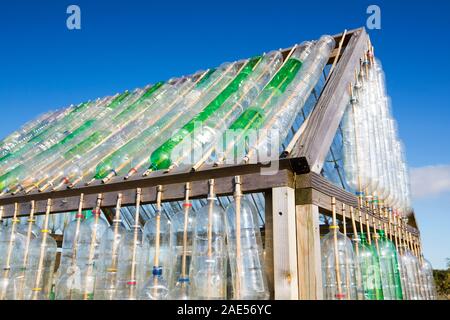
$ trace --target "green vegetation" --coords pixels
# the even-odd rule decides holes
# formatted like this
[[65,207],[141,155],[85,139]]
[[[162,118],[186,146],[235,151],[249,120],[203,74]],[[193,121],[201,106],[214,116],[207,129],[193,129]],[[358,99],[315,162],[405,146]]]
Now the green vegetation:
[[447,270],[434,270],[433,273],[435,281],[436,287],[438,293],[439,299],[450,300],[450,258],[447,258]]

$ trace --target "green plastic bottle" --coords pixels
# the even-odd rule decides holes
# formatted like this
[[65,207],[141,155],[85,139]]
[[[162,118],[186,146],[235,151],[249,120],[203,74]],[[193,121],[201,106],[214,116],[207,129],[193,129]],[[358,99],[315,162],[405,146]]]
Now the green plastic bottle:
[[401,282],[400,272],[400,268],[398,260],[398,254],[396,249],[393,243],[386,236],[384,230],[377,230],[379,237],[378,243],[381,257],[380,256],[380,260],[384,259],[390,266],[391,273],[387,275],[389,278],[389,283],[391,287],[392,299],[399,300],[403,300],[403,294]]
[[366,237],[365,233],[360,233],[360,237],[359,260],[362,279],[364,290],[364,294],[365,300],[383,300],[384,298],[382,287],[381,278],[379,259],[376,248],[368,243]]

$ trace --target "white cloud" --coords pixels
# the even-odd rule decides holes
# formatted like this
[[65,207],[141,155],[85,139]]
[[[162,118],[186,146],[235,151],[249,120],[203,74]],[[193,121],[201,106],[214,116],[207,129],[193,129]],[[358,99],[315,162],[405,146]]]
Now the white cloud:
[[414,198],[429,198],[440,195],[447,192],[450,192],[450,165],[437,165],[435,166],[429,166],[411,169],[411,184],[412,194]]

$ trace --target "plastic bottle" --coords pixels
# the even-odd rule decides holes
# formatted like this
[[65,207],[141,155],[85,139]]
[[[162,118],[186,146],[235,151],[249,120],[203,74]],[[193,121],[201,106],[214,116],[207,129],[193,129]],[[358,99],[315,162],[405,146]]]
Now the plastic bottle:
[[23,234],[17,231],[17,227],[20,220],[17,218],[18,206],[16,203],[13,217],[10,225],[4,229],[0,236],[0,264],[1,268],[0,281],[0,300],[6,299],[11,283],[14,278],[14,274],[19,273],[22,267],[23,256],[26,240]]
[[189,200],[190,190],[190,183],[187,183],[185,190],[185,201],[183,204],[183,210],[179,211],[173,215],[171,221],[173,222],[174,236],[174,263],[173,278],[172,285],[170,289],[170,299],[179,300],[190,300],[191,287],[190,266],[192,259],[193,239],[194,225],[196,218],[196,214],[192,209],[192,205]]
[[96,275],[94,297],[95,300],[113,300],[116,298],[117,290],[119,259],[119,248],[127,232],[127,230],[123,227],[120,213],[121,207],[122,196],[120,193],[118,196],[114,221],[112,225],[104,232],[100,242],[98,261],[96,267]]
[[181,164],[190,165],[197,162],[202,155],[213,146],[218,139],[226,130],[250,105],[274,75],[281,65],[282,57],[280,51],[274,51],[265,55],[253,66],[253,70],[235,92],[217,109],[202,117],[207,111],[206,109],[191,121],[194,126],[192,131],[186,136],[180,140],[175,137],[176,143],[172,143],[168,150],[171,150],[171,164],[169,168],[175,167]]
[[[272,86],[269,85],[267,89],[273,90],[277,87],[277,91],[270,93],[269,98],[265,103],[257,102],[254,109],[250,108],[248,112],[257,112],[251,117],[250,126],[246,123],[245,116],[240,117],[243,122],[237,121],[229,128],[233,130],[243,130],[245,134],[241,139],[245,139],[249,129],[258,130],[258,135],[255,143],[249,143],[252,147],[245,147],[243,141],[239,142],[238,147],[227,151],[229,154],[224,157],[234,163],[233,159],[239,162],[243,157],[240,153],[240,149],[246,152],[244,161],[266,161],[269,159],[279,158],[279,150],[283,141],[285,140],[291,127],[296,117],[301,111],[312,91],[317,84],[325,67],[331,53],[335,46],[335,42],[333,38],[329,36],[323,36],[315,44],[305,43],[293,53],[291,57],[283,67],[288,69],[293,61],[295,66],[300,62],[300,69],[296,72],[295,68],[292,72],[287,75],[286,81],[277,82],[277,76],[272,81]],[[263,92],[257,100],[266,99],[269,92]],[[273,131],[277,133],[278,139],[272,136]],[[258,107],[263,107],[267,102],[267,106],[260,111]],[[250,134],[248,139],[252,139]],[[244,145],[239,148],[239,144]]]
[[193,299],[206,300],[222,300],[227,298],[226,288],[227,284],[227,260],[228,256],[225,242],[226,238],[225,221],[225,213],[223,209],[216,204],[216,198],[214,192],[214,181],[210,179],[209,186],[208,203],[197,214],[194,229],[194,234],[192,260],[190,270],[190,275],[192,279],[191,290],[191,296]]
[[379,255],[382,278],[384,298],[386,300],[403,300],[402,288],[401,286],[400,271],[398,263],[397,254],[395,247],[391,241],[387,238],[383,230],[378,230],[379,238],[378,242],[379,248]]
[[264,260],[264,256],[257,210],[252,203],[242,198],[240,177],[235,177],[235,201],[229,204],[226,209],[226,225],[227,245],[233,284],[234,299],[243,300],[268,300],[270,297],[265,271]]
[[364,233],[360,233],[360,238],[361,240],[359,250],[360,255],[359,257],[360,269],[362,274],[362,278],[364,289],[364,295],[366,300],[382,300],[384,299],[382,287],[380,269],[379,262],[379,258],[376,250],[374,246],[370,245],[367,241],[366,235]]
[[145,240],[149,249],[149,254],[143,259],[149,262],[151,267],[151,274],[140,291],[139,298],[142,300],[165,300],[169,298],[170,283],[172,279],[174,260],[173,250],[174,244],[173,227],[167,216],[162,214],[162,186],[157,186],[156,214],[154,219],[148,220],[143,228]]

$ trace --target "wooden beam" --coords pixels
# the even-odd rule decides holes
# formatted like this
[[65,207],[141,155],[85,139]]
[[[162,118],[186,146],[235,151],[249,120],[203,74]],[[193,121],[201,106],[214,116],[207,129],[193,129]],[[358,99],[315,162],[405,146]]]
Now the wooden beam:
[[305,131],[294,147],[291,153],[293,157],[297,157],[304,158],[308,164],[309,170],[318,173],[321,171],[325,158],[329,151],[332,142],[348,102],[348,86],[354,79],[355,71],[359,69],[360,60],[367,48],[368,37],[364,29],[360,29],[353,33],[336,67],[311,114]]
[[273,239],[273,199],[272,190],[271,190],[264,193],[265,201],[265,212],[264,245],[264,262],[270,295],[270,299],[274,299],[275,295],[274,292],[274,252],[273,248],[274,244]]
[[[104,193],[102,207],[106,208],[115,206],[117,198],[117,192],[122,192],[123,196],[122,206],[135,205],[135,193],[137,187],[142,187],[142,204],[156,203],[156,193],[155,188],[160,182],[164,187],[164,202],[183,201],[184,195],[185,182],[191,181],[191,189],[192,199],[205,198],[208,192],[207,184],[208,176],[200,175],[201,179],[194,172],[192,176],[185,174],[163,177],[141,178],[131,183],[127,181],[114,182],[112,185],[108,184],[93,186],[55,192],[31,194],[32,195],[8,197],[0,199],[0,205],[4,206],[4,218],[12,217],[15,201],[21,203],[19,216],[25,216],[29,214],[32,199],[36,201],[36,215],[45,213],[46,205],[46,198],[53,198],[52,213],[77,211],[79,203],[79,195],[84,192],[83,210],[92,209],[95,205],[97,194]],[[242,189],[243,193],[263,192],[275,187],[293,186],[293,173],[287,169],[288,162],[281,162],[281,167],[276,175],[261,175],[259,171],[262,165],[251,165],[248,169],[244,166],[236,166],[236,169],[220,170],[222,177],[216,178],[216,195],[232,195],[234,191],[233,179],[236,172],[243,171],[251,172],[241,175],[243,179]],[[217,173],[216,168],[209,171]]]
[[298,272],[299,298],[302,300],[323,300],[323,295],[321,261],[320,233],[319,226],[319,208],[315,205],[296,205],[297,248],[298,266]]
[[[337,208],[341,208],[343,203],[356,209],[358,206],[358,200],[355,195],[338,187],[327,180],[322,176],[313,172],[306,174],[295,176],[296,198],[296,204],[312,204],[319,207],[320,213],[331,216],[331,198],[335,196],[336,200]],[[415,235],[421,234],[413,225],[407,225],[408,231]],[[338,209],[337,214],[338,219],[342,218],[340,211]],[[362,211],[365,215],[366,211],[363,207]],[[372,212],[368,212],[370,217],[372,217]],[[359,223],[359,219],[356,215],[356,219]]]
[[[360,29],[359,27],[358,29],[354,29],[349,31],[347,31],[347,35],[345,41],[344,39],[343,48],[345,48],[349,42],[349,40],[354,33],[359,31]],[[334,60],[338,54],[338,51],[336,47],[332,52],[328,61],[327,64],[332,64]],[[339,33],[332,36],[337,44],[340,43],[341,39],[342,39],[343,33]],[[283,58],[286,58],[289,52],[291,51],[292,47],[288,47],[290,48],[281,49],[281,52],[283,56]],[[340,55],[341,57],[342,55],[342,51]]]
[[295,189],[287,187],[281,187],[272,189],[272,206],[273,228],[274,284],[274,292],[276,300],[298,300],[298,278],[297,255],[296,223],[295,206]]

